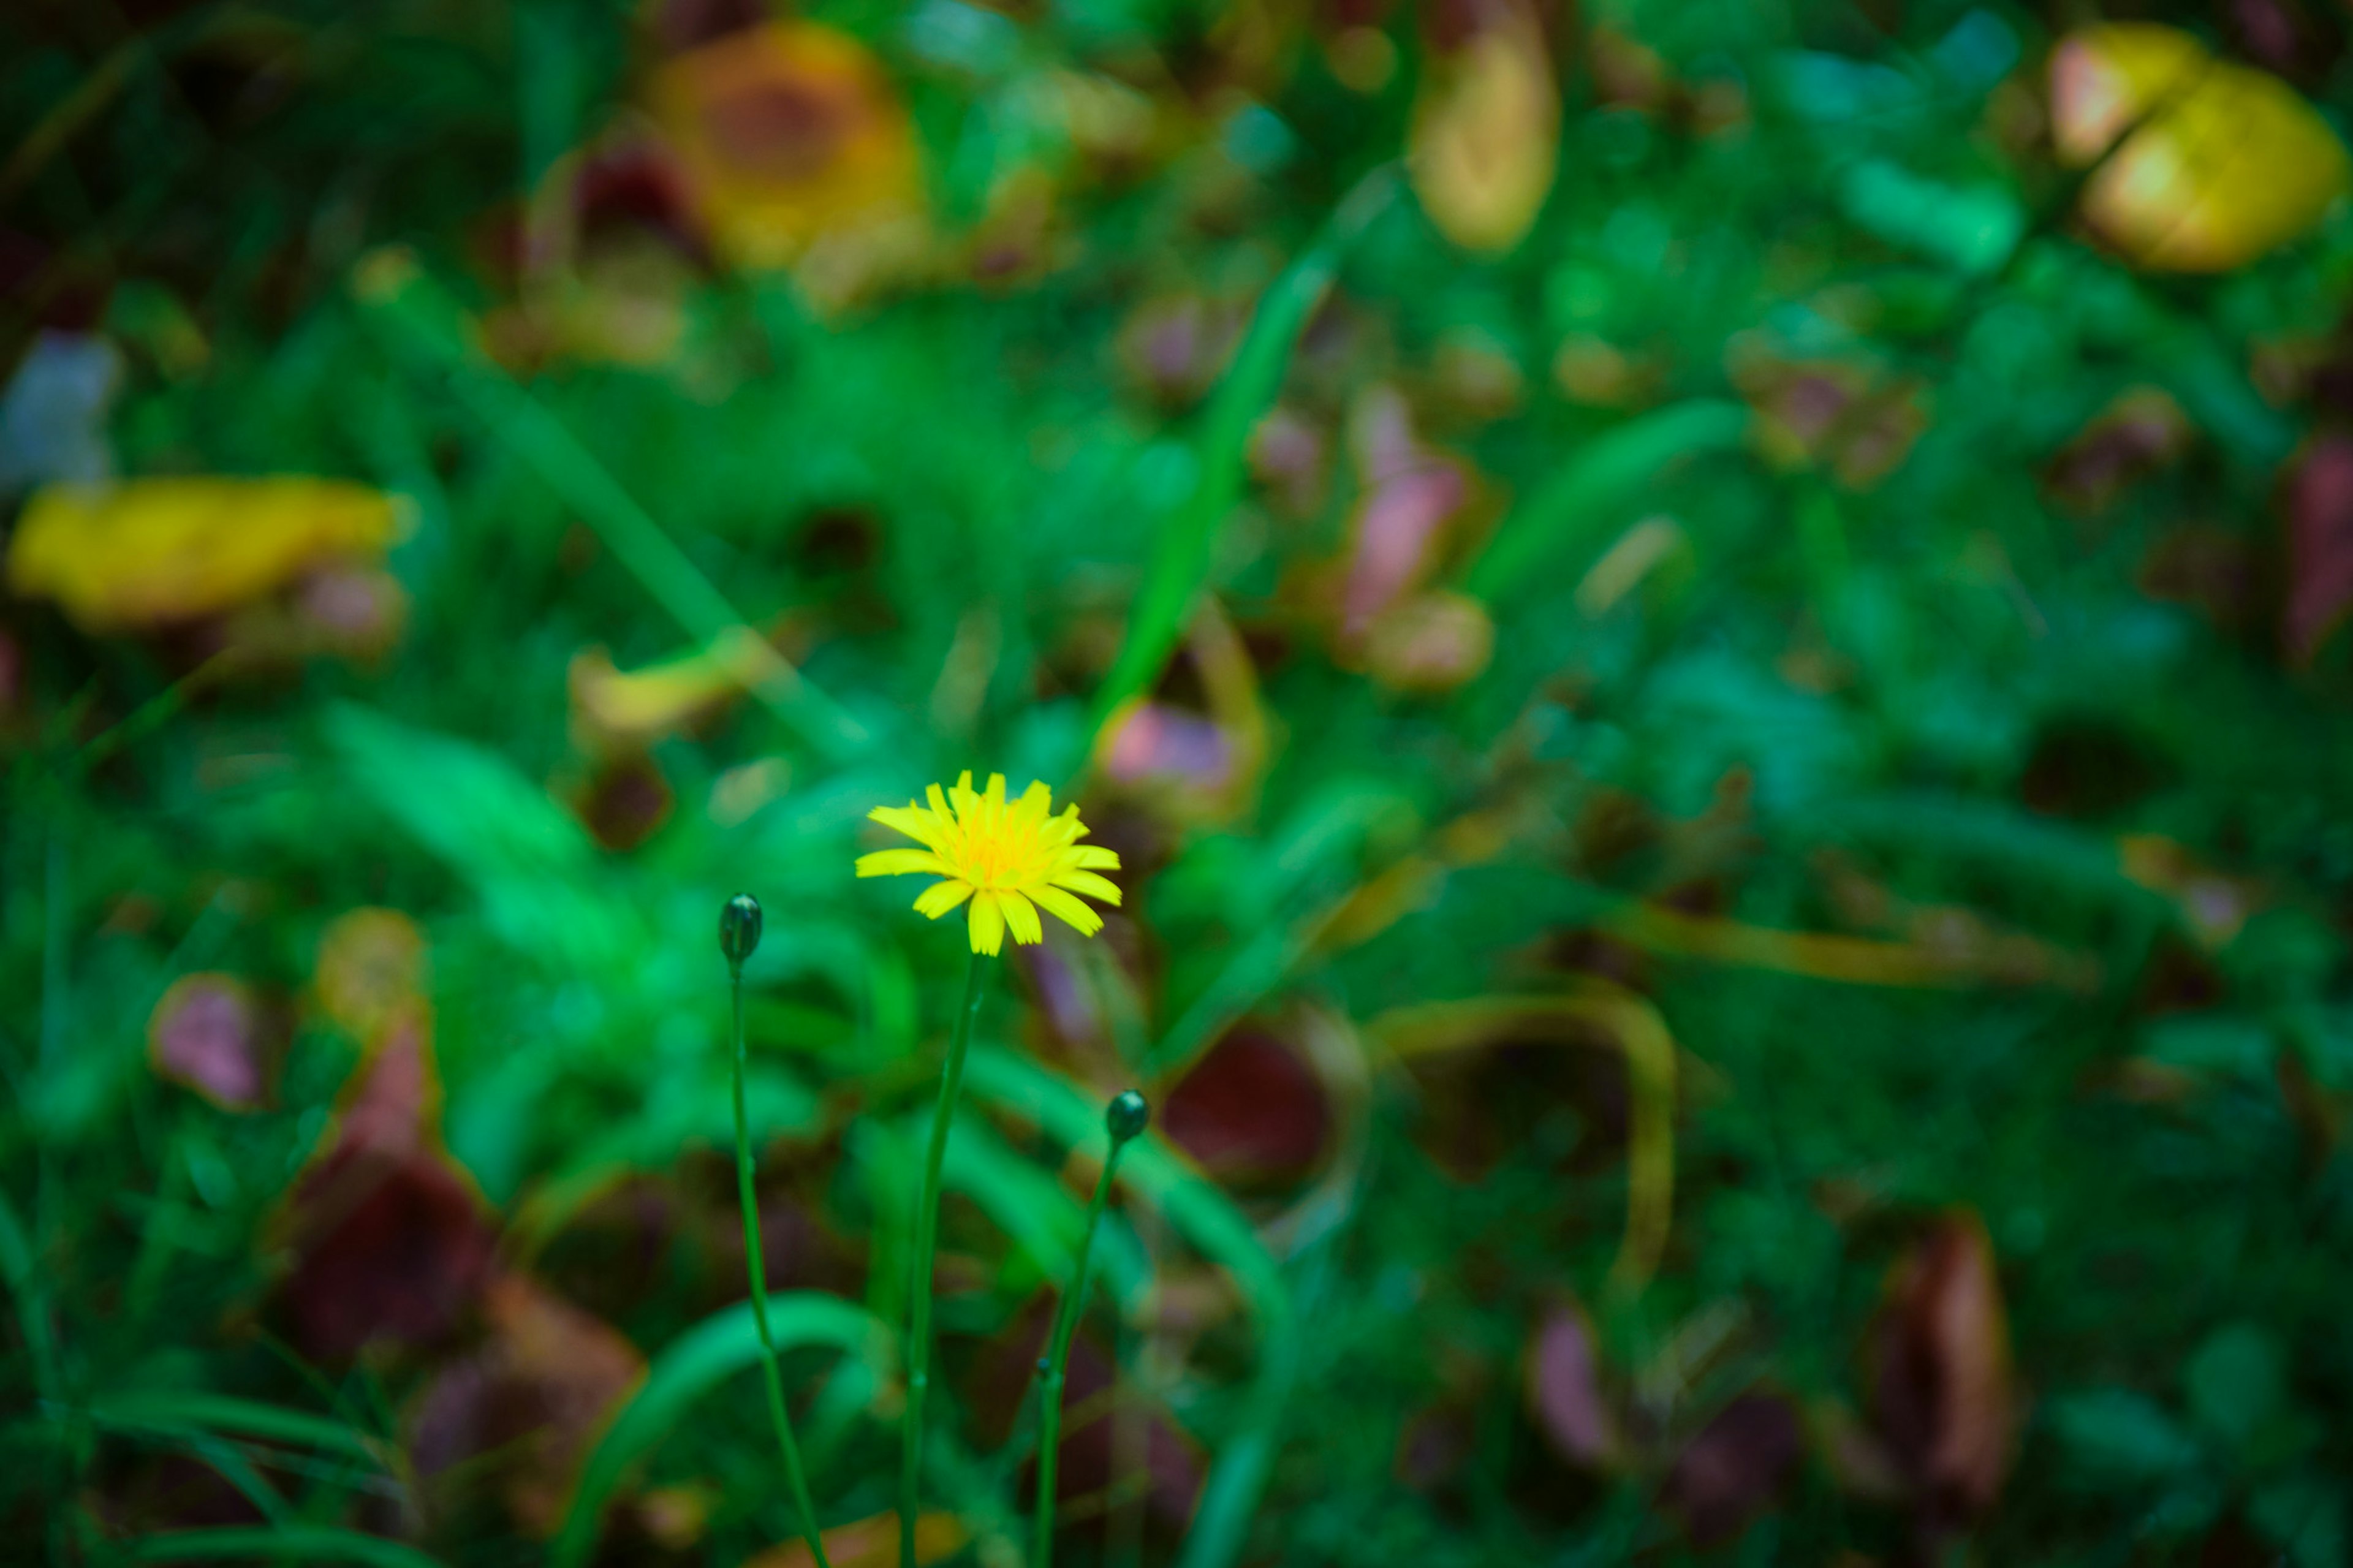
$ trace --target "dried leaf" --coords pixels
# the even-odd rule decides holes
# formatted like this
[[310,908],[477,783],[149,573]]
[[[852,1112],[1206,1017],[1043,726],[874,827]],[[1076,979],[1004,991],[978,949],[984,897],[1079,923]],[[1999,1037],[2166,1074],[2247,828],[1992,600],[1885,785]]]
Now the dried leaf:
[[750,628],[737,626],[702,647],[630,672],[618,671],[603,647],[589,647],[574,656],[567,677],[574,742],[585,752],[599,756],[638,751],[659,740],[688,731],[710,718],[721,706],[757,684],[771,668],[775,655]]
[[2327,434],[2314,439],[2296,463],[2286,485],[2290,584],[2283,630],[2289,655],[2299,662],[2308,662],[2343,623],[2353,600],[2353,437]]
[[399,1014],[344,1093],[339,1116],[271,1226],[273,1243],[292,1258],[281,1289],[295,1342],[309,1355],[341,1360],[379,1338],[413,1345],[435,1342],[451,1334],[491,1276],[494,1240],[489,1210],[470,1178],[441,1151],[438,1128],[440,1097],[426,1015],[419,1005]]
[[1598,1468],[1610,1463],[1618,1449],[1617,1422],[1600,1387],[1598,1347],[1590,1321],[1577,1303],[1564,1300],[1548,1310],[1533,1337],[1527,1359],[1527,1398],[1539,1426],[1559,1456],[1578,1468]]
[[1961,1210],[1940,1220],[1890,1271],[1883,1305],[1867,1341],[1873,1424],[1889,1457],[1914,1488],[1922,1521],[1933,1528],[1954,1526],[1991,1508],[2010,1463],[2016,1418],[2009,1329],[1992,1248],[1981,1219]]
[[1409,135],[1408,164],[1415,191],[1433,222],[1449,239],[1464,249],[1493,252],[1510,250],[1526,235],[1552,186],[1556,163],[1561,110],[1546,37],[1531,5],[1510,3],[1455,49],[1430,52]]
[[149,1026],[150,1058],[158,1075],[192,1089],[226,1110],[243,1111],[262,1108],[269,1100],[276,1053],[263,1008],[246,984],[232,975],[206,973],[184,976],[167,990],[152,1013]]
[[[895,1568],[899,1562],[898,1514],[887,1512],[827,1529],[820,1533],[828,1563],[835,1568]],[[961,1551],[970,1537],[960,1519],[950,1511],[919,1514],[915,1531],[915,1553],[919,1566],[945,1561]],[[814,1568],[814,1560],[806,1542],[797,1539],[768,1549],[744,1561],[744,1568]]]
[[394,498],[359,485],[313,479],[175,478],[132,480],[109,486],[46,488],[32,498],[16,531],[8,558],[9,584],[17,594],[55,599],[76,624],[88,632],[146,631],[214,616],[288,588],[316,568],[375,563],[403,531],[405,514]]
[[325,1016],[364,1044],[379,1041],[397,1016],[422,1001],[425,972],[425,938],[407,916],[394,910],[365,908],[350,911],[332,922],[322,936],[313,978],[313,991]]
[[735,32],[666,62],[653,79],[649,96],[656,122],[680,156],[717,250],[738,265],[754,268],[801,267],[806,280],[827,299],[842,299],[900,261],[923,233],[923,189],[913,125],[879,60],[851,36],[817,24],[792,20]]
[[1666,1484],[1663,1500],[1683,1519],[1695,1543],[1704,1547],[1720,1544],[1735,1537],[1795,1479],[1804,1454],[1804,1428],[1797,1409],[1785,1396],[1751,1392],[1735,1398],[1694,1436],[1676,1459]]
[[2353,162],[2327,122],[2288,85],[2263,70],[2214,59],[2200,39],[2157,24],[2105,24],[2070,33],[2054,52],[2051,69],[2054,139],[2063,163],[2094,167],[2082,196],[2084,215],[2101,237],[2134,264],[2154,270],[2216,272],[2236,268],[2309,230],[2353,183]]
[[614,1329],[522,1276],[508,1276],[490,1283],[482,1302],[489,1337],[480,1350],[442,1366],[420,1397],[410,1422],[409,1449],[421,1474],[430,1480],[464,1466],[468,1479],[487,1470],[498,1478],[500,1495],[520,1526],[535,1536],[550,1536],[560,1523],[580,1464],[606,1419],[644,1376],[645,1360],[631,1342]]
[[1307,1174],[1324,1154],[1333,1132],[1333,1112],[1313,1068],[1287,1042],[1262,1026],[1243,1024],[1222,1037],[1171,1090],[1158,1118],[1167,1137],[1225,1184],[1259,1187],[1289,1185]]

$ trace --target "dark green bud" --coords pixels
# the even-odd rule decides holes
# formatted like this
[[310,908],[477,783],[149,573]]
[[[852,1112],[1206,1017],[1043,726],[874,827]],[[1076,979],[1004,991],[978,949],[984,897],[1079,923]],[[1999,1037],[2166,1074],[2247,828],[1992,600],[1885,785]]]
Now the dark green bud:
[[728,900],[723,909],[719,925],[719,942],[721,950],[732,967],[739,968],[756,950],[762,939],[764,917],[760,904],[752,895],[740,893]]
[[1150,1109],[1144,1096],[1133,1089],[1120,1093],[1108,1103],[1105,1115],[1105,1125],[1114,1143],[1124,1143],[1142,1134],[1150,1123]]

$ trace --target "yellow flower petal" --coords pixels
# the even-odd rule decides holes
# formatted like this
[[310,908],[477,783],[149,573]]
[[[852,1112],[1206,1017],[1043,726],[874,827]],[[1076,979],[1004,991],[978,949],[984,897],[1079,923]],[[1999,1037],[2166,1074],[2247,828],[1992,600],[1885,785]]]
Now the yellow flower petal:
[[974,890],[970,884],[957,880],[948,880],[934,885],[917,897],[913,906],[916,911],[934,921],[956,907],[972,895]]
[[870,818],[914,838],[935,850],[941,847],[939,832],[935,817],[911,803],[904,808],[876,807],[869,815]]
[[1000,952],[1005,927],[1003,913],[995,892],[979,891],[973,898],[969,921],[969,933],[973,952],[993,956]]
[[1051,885],[1030,889],[1029,896],[1039,906],[1085,935],[1092,935],[1103,928],[1103,918],[1090,906],[1072,895]]
[[1053,885],[1098,899],[1117,907],[1122,901],[1121,890],[1114,884],[1090,871],[1073,870],[1055,876],[1051,880]]
[[1042,926],[1035,908],[1022,893],[1016,891],[1004,891],[996,895],[1008,925],[1018,943],[1033,945],[1042,942]]
[[856,875],[860,878],[921,873],[947,876],[952,873],[936,854],[923,850],[901,848],[874,852],[860,858],[856,863]]

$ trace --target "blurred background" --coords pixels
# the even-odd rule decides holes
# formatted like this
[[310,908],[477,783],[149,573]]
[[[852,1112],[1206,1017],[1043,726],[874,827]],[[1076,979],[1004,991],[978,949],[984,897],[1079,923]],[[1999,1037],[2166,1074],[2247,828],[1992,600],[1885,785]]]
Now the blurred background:
[[1059,928],[992,969],[947,1171],[925,1561],[1019,1564],[1031,1458],[1023,1394],[1102,1155],[1103,1098],[1134,1084],[1156,1107],[1097,1248],[1060,1455],[1062,1555],[1075,1564],[2346,1563],[2353,1456],[2353,652],[2351,13],[2331,0],[15,0],[0,16],[0,1517],[11,1561],[736,1565],[804,1563],[755,1389],[732,1176],[723,899],[757,894],[769,936],[746,973],[761,1213],[797,1414],[836,1564],[890,1563],[913,1173],[963,969],[964,933],[850,868],[890,837],[861,819],[965,768],[1050,783],[1123,858],[1124,905],[1092,942]]

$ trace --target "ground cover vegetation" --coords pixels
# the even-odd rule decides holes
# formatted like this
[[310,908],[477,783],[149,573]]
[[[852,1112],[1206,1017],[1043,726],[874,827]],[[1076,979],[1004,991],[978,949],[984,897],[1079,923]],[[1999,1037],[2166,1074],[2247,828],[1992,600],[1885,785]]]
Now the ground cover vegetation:
[[24,0],[0,13],[0,1556],[44,1563],[1359,1563],[2347,1562],[2353,1454],[2353,366],[2348,16],[2323,1],[1394,0]]

